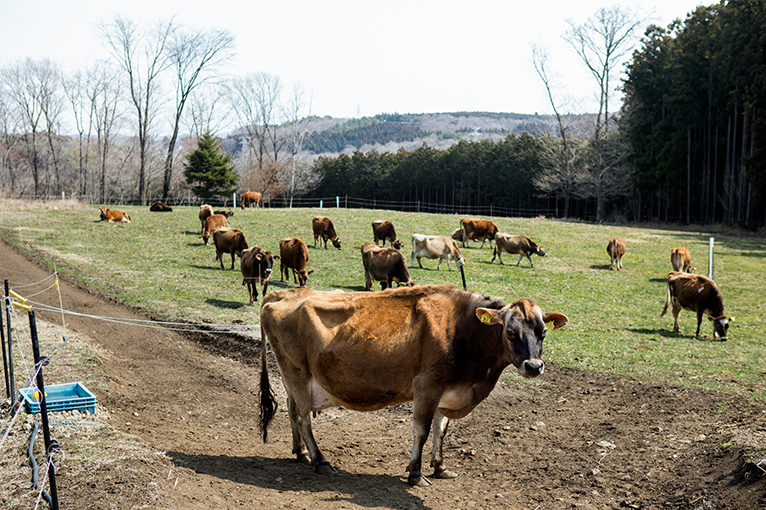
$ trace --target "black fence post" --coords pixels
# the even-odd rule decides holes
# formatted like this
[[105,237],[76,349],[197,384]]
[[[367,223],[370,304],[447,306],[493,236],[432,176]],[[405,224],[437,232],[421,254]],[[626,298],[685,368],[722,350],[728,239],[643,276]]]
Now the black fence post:
[[35,311],[29,311],[30,332],[32,341],[34,359],[37,372],[37,385],[40,398],[40,411],[43,428],[46,456],[46,462],[48,466],[51,502],[53,510],[59,509],[55,476],[55,466],[51,461],[51,457],[58,445],[51,441],[47,412],[47,406],[42,367],[45,363],[40,357],[38,337],[37,333],[35,315]]
[[[10,390],[8,369],[5,336],[5,332],[2,306],[0,306],[0,345],[2,348],[2,353],[4,369],[5,386],[7,397],[10,399],[12,396]],[[10,347],[10,340],[9,345]]]
[[8,280],[6,279],[4,283],[5,297],[5,307],[7,323],[7,330],[8,360],[8,372],[9,394],[9,398],[14,398],[15,392],[15,388],[13,364],[13,359],[11,317],[10,309],[11,303],[10,289]]

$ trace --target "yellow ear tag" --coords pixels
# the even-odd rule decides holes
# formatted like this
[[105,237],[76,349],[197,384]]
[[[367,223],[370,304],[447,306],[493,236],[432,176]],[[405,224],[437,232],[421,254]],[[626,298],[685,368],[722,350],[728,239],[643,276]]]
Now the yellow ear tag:
[[545,323],[547,328],[550,329],[555,329],[555,322],[556,321],[552,320],[546,323]]
[[492,319],[491,315],[487,312],[485,312],[480,319],[482,323],[488,324],[490,323]]

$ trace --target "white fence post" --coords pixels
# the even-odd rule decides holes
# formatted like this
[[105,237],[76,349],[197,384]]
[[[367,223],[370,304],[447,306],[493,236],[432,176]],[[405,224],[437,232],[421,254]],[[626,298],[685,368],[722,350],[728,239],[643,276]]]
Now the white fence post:
[[709,272],[708,276],[711,280],[714,279],[714,238],[710,236],[709,253]]
[[336,208],[339,208],[340,207],[339,202],[339,196],[336,196]]
[[233,192],[232,196],[233,200],[233,204],[232,208],[235,208],[236,206],[237,201],[236,200],[236,192]]
[[323,208],[323,201],[324,200],[320,199],[319,206],[320,209]]

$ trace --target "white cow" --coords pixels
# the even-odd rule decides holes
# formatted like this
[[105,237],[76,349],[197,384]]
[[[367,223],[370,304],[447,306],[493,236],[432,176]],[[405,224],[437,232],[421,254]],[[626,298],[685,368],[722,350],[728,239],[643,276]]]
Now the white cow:
[[461,256],[457,243],[451,238],[447,236],[433,236],[418,234],[412,235],[412,244],[413,248],[411,258],[411,267],[414,267],[415,260],[417,260],[419,267],[423,268],[420,258],[435,259],[439,259],[437,266],[438,271],[442,260],[446,260],[448,268],[451,271],[449,264],[450,260],[454,261],[458,267],[465,263],[465,259]]

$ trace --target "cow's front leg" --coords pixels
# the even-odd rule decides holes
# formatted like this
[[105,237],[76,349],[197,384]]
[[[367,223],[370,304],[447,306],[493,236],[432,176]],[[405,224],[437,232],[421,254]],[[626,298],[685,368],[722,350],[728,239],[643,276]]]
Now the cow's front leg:
[[408,483],[412,486],[428,486],[432,483],[422,475],[422,454],[423,448],[428,438],[431,425],[438,407],[438,395],[435,399],[429,395],[436,393],[429,390],[427,382],[422,380],[422,376],[417,376],[413,382],[415,393],[413,412],[413,447],[411,457],[407,469],[409,473],[408,478]]
[[695,335],[698,339],[700,332],[701,324],[704,312],[703,310],[698,310],[697,313],[697,326]]
[[431,465],[434,468],[433,477],[439,479],[449,479],[456,478],[458,474],[448,470],[444,467],[443,450],[443,441],[446,435],[449,419],[437,411],[433,419],[433,447]]

